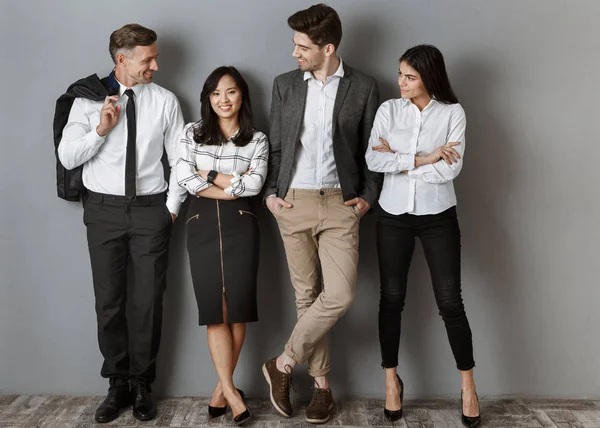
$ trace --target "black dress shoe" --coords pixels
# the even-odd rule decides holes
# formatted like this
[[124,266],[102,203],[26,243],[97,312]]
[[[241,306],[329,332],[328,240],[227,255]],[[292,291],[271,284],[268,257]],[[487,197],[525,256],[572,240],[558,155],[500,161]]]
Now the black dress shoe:
[[[481,417],[480,415],[476,416],[465,416],[463,412],[463,403],[462,390],[461,393],[461,409],[462,421],[463,425],[470,428],[477,427],[480,425],[481,421]],[[478,406],[478,411],[479,409],[479,400],[477,394],[476,395]]]
[[[398,410],[391,411],[384,407],[384,414],[387,419],[391,421],[396,421],[402,418],[403,414],[403,406]],[[403,404],[404,385],[402,379],[397,374],[397,378],[399,382],[401,390],[400,395],[401,406]]]
[[234,423],[238,426],[240,426],[249,421],[253,416],[252,412],[250,410],[247,405],[245,398],[245,396],[242,391],[238,390],[244,403],[247,409],[233,418]]
[[119,410],[126,407],[130,404],[130,393],[128,387],[111,387],[109,390],[106,398],[97,409],[95,413],[95,421],[99,423],[107,423],[112,421],[119,416]]
[[[222,416],[226,413],[227,406],[220,407],[216,407],[208,405],[208,412],[210,417],[212,418],[216,418]],[[238,392],[244,401],[245,397],[243,390],[237,389]]]
[[154,419],[156,415],[156,408],[150,397],[151,390],[149,384],[143,383],[137,383],[132,386],[133,412],[133,415],[137,420],[146,421]]

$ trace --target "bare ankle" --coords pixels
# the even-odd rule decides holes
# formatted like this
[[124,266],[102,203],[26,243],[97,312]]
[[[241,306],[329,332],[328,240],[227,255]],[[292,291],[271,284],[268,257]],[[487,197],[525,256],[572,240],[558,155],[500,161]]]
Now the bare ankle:
[[285,373],[291,373],[296,364],[296,363],[292,358],[288,356],[285,353],[276,358],[276,367],[280,372]]
[[328,389],[330,388],[328,380],[329,379],[325,376],[318,376],[314,378],[314,384],[316,388],[323,389]]

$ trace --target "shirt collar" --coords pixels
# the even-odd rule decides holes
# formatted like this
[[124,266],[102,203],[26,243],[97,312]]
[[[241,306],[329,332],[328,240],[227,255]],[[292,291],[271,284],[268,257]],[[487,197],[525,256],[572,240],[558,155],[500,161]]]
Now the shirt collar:
[[227,142],[231,141],[235,138],[237,137],[240,132],[240,127],[238,127],[238,128],[234,133],[227,141]]
[[[343,61],[341,57],[340,58],[340,63],[338,68],[335,73],[331,76],[328,76],[327,80],[328,80],[334,77],[338,77],[343,78],[345,73],[344,72]],[[304,81],[311,79],[316,80],[313,75],[312,72],[307,71],[305,72],[304,73]]]
[[[432,108],[436,105],[440,103],[432,97],[428,105],[422,110],[425,111]],[[417,109],[416,105],[413,104],[410,99],[401,98],[402,104],[404,106],[413,106]]]
[[115,76],[114,78],[117,83],[118,83],[119,87],[119,97],[122,97],[127,89],[132,89],[136,97],[139,96],[143,89],[145,85],[143,84],[137,84],[134,86],[130,88],[123,85]]

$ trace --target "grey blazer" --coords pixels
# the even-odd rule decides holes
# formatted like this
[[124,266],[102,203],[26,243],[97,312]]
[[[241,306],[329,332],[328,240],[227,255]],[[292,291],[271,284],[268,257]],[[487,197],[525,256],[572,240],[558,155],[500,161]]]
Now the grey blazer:
[[[382,176],[367,169],[365,158],[369,138],[375,115],[379,105],[377,84],[374,79],[352,68],[344,62],[344,75],[340,82],[333,110],[333,151],[343,196],[345,201],[358,197],[363,198],[372,205],[378,197],[382,181]],[[296,146],[299,142],[299,135],[303,120],[308,84],[303,78],[304,72],[295,70],[276,77],[273,84],[271,111],[269,169],[265,185],[264,197],[274,194],[283,198],[288,190],[295,159]]]

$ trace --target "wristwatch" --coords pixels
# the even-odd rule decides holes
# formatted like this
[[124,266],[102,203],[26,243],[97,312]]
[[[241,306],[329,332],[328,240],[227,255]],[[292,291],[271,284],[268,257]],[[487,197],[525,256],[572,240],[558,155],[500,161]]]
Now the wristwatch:
[[207,175],[207,179],[206,181],[211,184],[215,181],[214,180],[218,174],[219,173],[215,170],[210,170]]

